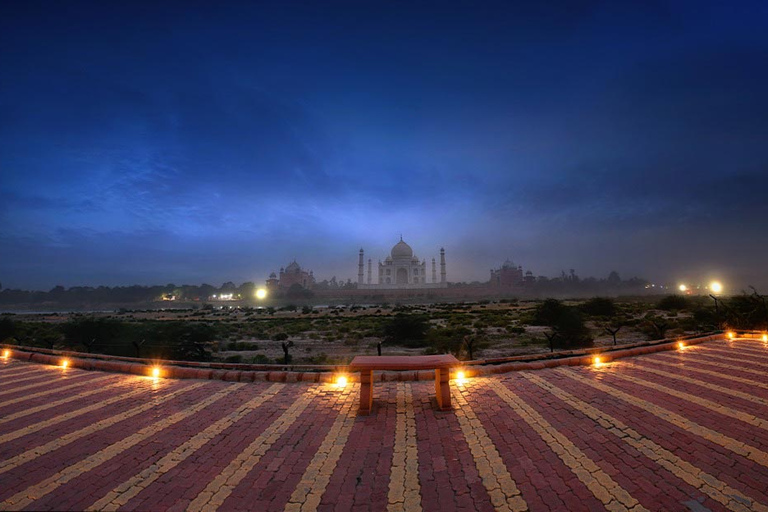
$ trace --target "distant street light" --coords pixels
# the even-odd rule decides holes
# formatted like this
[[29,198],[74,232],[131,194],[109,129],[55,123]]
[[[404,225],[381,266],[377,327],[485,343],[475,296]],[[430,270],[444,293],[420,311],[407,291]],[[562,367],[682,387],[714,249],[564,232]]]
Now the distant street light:
[[680,286],[679,284],[679,291],[682,292],[686,292],[687,290],[687,286],[685,284],[681,284]]
[[723,288],[722,284],[720,282],[716,281],[712,281],[710,284],[710,290],[715,294],[719,294],[722,292]]
[[259,288],[256,292],[256,298],[260,300],[266,299],[267,293],[266,289],[262,288]]

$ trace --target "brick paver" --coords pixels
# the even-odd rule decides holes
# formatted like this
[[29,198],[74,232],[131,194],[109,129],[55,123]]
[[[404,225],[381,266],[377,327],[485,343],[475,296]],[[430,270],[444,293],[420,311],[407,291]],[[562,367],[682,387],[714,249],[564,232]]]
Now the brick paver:
[[712,341],[676,351],[618,360],[598,367],[565,367],[476,378],[452,386],[454,411],[437,412],[432,382],[386,382],[378,384],[371,416],[357,416],[358,385],[162,380],[36,365],[9,359],[0,362],[0,510],[401,510],[405,511],[500,510],[768,510],[768,345],[756,339]]

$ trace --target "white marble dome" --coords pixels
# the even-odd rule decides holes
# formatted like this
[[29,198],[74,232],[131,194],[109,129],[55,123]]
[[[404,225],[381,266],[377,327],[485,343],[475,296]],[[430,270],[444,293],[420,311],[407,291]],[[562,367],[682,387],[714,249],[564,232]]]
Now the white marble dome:
[[394,259],[409,259],[413,258],[413,251],[411,247],[401,239],[391,250],[391,257]]

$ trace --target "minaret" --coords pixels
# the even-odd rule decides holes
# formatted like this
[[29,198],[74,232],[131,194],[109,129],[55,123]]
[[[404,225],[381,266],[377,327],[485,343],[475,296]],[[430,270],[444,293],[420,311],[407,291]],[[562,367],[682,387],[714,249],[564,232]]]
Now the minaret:
[[437,283],[436,272],[436,262],[435,258],[432,258],[432,284]]
[[446,271],[445,252],[444,248],[440,248],[441,272],[441,284],[446,283]]
[[372,261],[369,257],[368,262],[368,267],[367,284],[369,284],[370,285],[372,281]]
[[364,268],[364,250],[361,248],[359,252],[358,276],[358,284],[361,285],[363,284]]

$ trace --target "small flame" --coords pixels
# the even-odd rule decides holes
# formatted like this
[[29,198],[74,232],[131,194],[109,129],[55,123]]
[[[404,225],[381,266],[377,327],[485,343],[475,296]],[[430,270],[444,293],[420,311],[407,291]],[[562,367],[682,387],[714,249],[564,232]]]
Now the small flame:
[[63,359],[61,362],[61,367],[65,369],[69,366],[69,360],[67,359]]
[[341,388],[345,387],[348,383],[348,379],[346,375],[338,375],[336,379],[336,383],[337,387],[341,387]]

